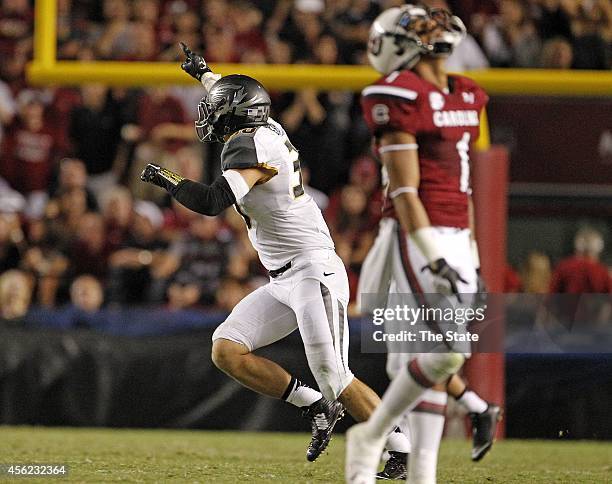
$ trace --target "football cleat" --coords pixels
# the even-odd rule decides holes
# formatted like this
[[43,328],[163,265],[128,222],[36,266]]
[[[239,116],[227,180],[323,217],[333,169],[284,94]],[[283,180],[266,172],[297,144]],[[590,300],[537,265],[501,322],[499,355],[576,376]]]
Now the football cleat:
[[493,445],[497,424],[502,418],[502,413],[501,408],[497,405],[489,403],[487,409],[481,413],[469,413],[472,422],[473,444],[471,457],[474,462],[481,460],[487,453]]
[[303,412],[303,417],[311,421],[312,437],[306,453],[307,460],[311,462],[315,461],[326,448],[331,438],[333,430],[336,424],[343,416],[345,411],[344,407],[340,402],[334,401],[330,401],[324,398],[322,398],[306,408]]
[[390,456],[385,465],[383,470],[376,474],[376,480],[400,480],[405,481],[407,478],[407,466],[409,454],[395,451],[389,451]]
[[345,478],[347,484],[374,484],[376,481],[376,472],[385,446],[386,438],[372,439],[367,432],[367,421],[353,426],[346,432],[346,445]]

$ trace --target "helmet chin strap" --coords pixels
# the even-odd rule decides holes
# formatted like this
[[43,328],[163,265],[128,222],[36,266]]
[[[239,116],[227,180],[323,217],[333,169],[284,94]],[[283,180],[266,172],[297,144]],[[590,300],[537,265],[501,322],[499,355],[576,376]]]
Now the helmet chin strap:
[[423,54],[416,54],[415,56],[410,59],[407,60],[395,69],[393,70],[398,70],[411,69],[418,63],[420,59]]

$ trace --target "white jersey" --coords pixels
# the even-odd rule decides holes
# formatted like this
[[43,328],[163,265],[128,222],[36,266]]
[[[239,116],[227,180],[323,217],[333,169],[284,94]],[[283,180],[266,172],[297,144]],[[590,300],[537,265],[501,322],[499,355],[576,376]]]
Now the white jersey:
[[244,129],[236,133],[226,142],[221,155],[222,170],[258,167],[265,169],[269,175],[267,181],[255,185],[242,199],[237,201],[236,209],[244,218],[248,228],[248,235],[263,265],[269,270],[281,268],[298,255],[309,251],[335,248],[327,226],[319,209],[311,196],[304,192],[301,174],[299,156],[281,125],[269,118],[268,125]]

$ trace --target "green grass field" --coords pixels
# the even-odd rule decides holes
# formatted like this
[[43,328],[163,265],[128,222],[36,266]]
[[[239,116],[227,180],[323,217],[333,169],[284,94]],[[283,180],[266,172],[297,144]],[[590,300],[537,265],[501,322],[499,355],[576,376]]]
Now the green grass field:
[[[310,436],[303,434],[255,433],[155,430],[75,429],[28,427],[0,427],[0,464],[45,463],[64,463],[70,467],[69,477],[62,479],[26,479],[26,482],[56,482],[62,480],[77,482],[190,482],[213,483],[263,482],[302,483],[316,482],[343,483],[343,462],[344,442],[342,436],[335,436],[327,452],[315,464],[305,461],[305,449]],[[439,467],[439,483],[595,483],[612,482],[612,444],[591,442],[509,441],[498,442],[491,453],[481,463],[475,464],[469,460],[469,442],[444,440]]]

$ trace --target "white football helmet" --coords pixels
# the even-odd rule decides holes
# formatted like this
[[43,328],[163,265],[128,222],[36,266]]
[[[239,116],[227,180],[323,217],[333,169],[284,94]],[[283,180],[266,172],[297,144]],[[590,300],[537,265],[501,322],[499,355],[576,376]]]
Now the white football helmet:
[[[443,56],[449,55],[454,47],[459,44],[464,37],[466,32],[463,22],[457,17],[442,9],[426,9],[425,7],[408,4],[401,7],[393,7],[386,10],[377,17],[371,26],[368,47],[368,57],[371,65],[379,72],[385,75],[402,68],[410,69],[418,62],[422,55]],[[422,38],[440,26],[442,27],[440,34],[434,38],[424,41]]]
[[431,55],[436,56],[450,55],[455,47],[466,37],[466,27],[460,18],[453,15],[445,9],[437,8],[431,8],[429,12],[430,17],[435,21],[437,25],[442,27],[443,29],[440,33],[430,40],[432,47]]

